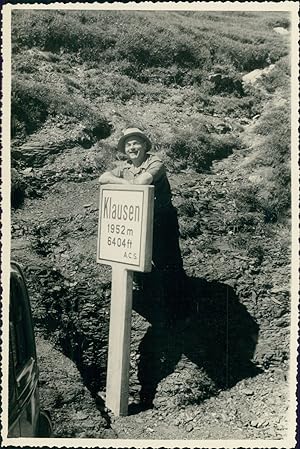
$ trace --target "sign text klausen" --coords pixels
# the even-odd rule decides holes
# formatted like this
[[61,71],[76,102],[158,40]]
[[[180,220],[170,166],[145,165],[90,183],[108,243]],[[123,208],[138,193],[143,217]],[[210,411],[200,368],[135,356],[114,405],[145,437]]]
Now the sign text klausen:
[[98,249],[98,261],[101,263],[106,263],[110,264],[117,263],[125,264],[134,271],[144,271],[145,267],[149,265],[149,258],[151,250],[149,243],[150,239],[152,244],[152,232],[148,232],[151,228],[149,221],[150,220],[152,226],[153,205],[153,187],[147,186],[113,186],[101,186],[100,193],[99,228]]

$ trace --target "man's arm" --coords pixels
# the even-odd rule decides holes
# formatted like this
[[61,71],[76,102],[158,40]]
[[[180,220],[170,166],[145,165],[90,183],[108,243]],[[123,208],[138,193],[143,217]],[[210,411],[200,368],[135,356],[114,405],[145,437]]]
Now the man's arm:
[[136,177],[132,183],[138,185],[150,185],[156,183],[162,177],[166,175],[166,172],[165,167],[161,160],[157,157],[152,155],[149,159],[148,165],[144,173],[143,173]]
[[149,173],[147,172],[143,173],[135,178],[134,180],[130,181],[115,175],[112,172],[108,171],[102,174],[99,179],[99,183],[102,184],[124,184],[145,185],[149,185],[151,184],[153,180],[153,176]]
[[148,172],[144,172],[138,176],[133,180],[132,184],[139,185],[148,185],[152,184],[153,178],[153,176]]
[[102,184],[129,184],[130,182],[124,179],[113,174],[112,172],[108,171],[106,172],[104,172],[99,178],[99,183]]

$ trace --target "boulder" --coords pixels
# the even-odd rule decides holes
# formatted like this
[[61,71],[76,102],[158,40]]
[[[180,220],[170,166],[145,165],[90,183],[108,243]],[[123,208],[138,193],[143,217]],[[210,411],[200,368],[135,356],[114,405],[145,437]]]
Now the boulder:
[[46,160],[49,156],[49,155],[58,153],[61,151],[61,147],[56,144],[47,144],[46,142],[38,141],[32,141],[24,144],[16,148],[12,148],[11,154],[13,159],[18,160],[22,160],[28,166],[35,167],[39,167],[43,165]]
[[256,69],[244,75],[243,74],[242,80],[244,84],[253,84],[263,75],[265,75],[269,73],[275,66],[276,65],[272,64],[271,65],[263,69]]
[[287,35],[289,34],[289,30],[285,28],[281,27],[274,27],[273,30],[277,33],[281,35]]
[[44,165],[49,156],[63,152],[66,148],[72,148],[77,145],[85,149],[89,149],[97,140],[106,138],[110,135],[112,127],[111,123],[100,119],[96,125],[88,127],[80,123],[69,125],[65,123],[48,124],[48,126],[43,127],[39,132],[34,135],[30,136],[27,142],[20,145],[16,144],[12,146],[11,154],[13,159],[22,161],[28,167],[40,167]]
[[214,131],[219,134],[225,134],[232,131],[232,126],[228,123],[219,123],[214,126]]

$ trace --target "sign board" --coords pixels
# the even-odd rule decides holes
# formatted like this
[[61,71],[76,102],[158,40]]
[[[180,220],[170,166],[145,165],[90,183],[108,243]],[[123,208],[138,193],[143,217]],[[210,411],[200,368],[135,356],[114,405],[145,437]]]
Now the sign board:
[[121,264],[124,268],[134,271],[151,271],[152,247],[152,232],[153,212],[154,190],[154,186],[120,185],[101,185],[100,190],[99,222],[97,251],[97,262],[110,265]]

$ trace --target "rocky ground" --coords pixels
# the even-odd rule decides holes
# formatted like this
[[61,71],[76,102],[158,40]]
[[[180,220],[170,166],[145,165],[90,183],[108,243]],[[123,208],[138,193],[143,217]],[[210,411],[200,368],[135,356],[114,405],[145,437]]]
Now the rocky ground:
[[[285,250],[290,231],[280,223],[269,228],[255,226],[251,234],[251,223],[241,228],[239,210],[234,193],[245,182],[252,182],[247,167],[256,150],[247,146],[223,160],[214,163],[211,172],[200,174],[190,171],[170,174],[174,203],[177,207],[182,235],[181,246],[186,271],[198,312],[186,329],[167,329],[157,334],[150,325],[147,310],[153,292],[143,299],[149,302],[139,310],[140,296],[135,292],[136,309],[133,313],[130,377],[130,399],[129,416],[115,418],[104,407],[104,396],[110,288],[110,268],[96,265],[95,258],[98,215],[98,176],[101,171],[95,162],[99,154],[99,147],[84,149],[78,144],[54,155],[48,154],[42,164],[27,163],[22,172],[32,192],[22,208],[14,210],[12,216],[12,256],[25,267],[36,326],[41,376],[41,398],[43,407],[51,411],[55,437],[73,437],[153,439],[281,439],[287,437],[290,308],[289,287],[289,253]],[[148,361],[151,381],[157,385],[153,409],[141,411],[138,406],[140,360]],[[221,351],[226,313],[239,325],[227,347],[231,365]],[[160,360],[162,367],[157,379],[152,376],[153,363]],[[148,105],[149,120],[158,120],[154,105]],[[149,348],[156,347],[149,360]],[[99,363],[95,367],[95,353]]]

